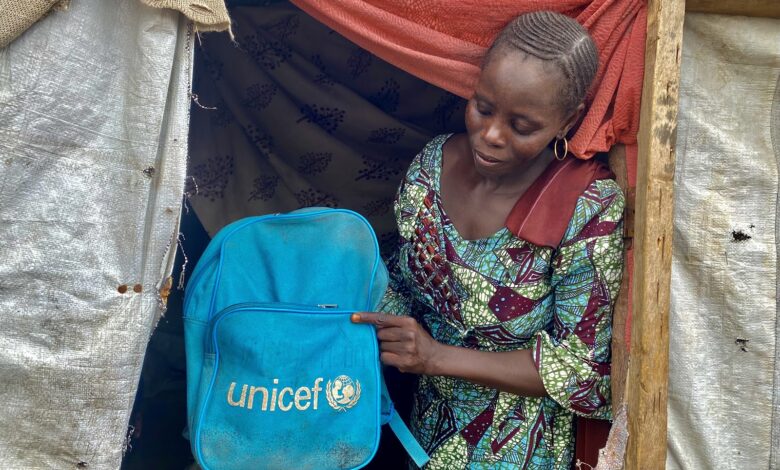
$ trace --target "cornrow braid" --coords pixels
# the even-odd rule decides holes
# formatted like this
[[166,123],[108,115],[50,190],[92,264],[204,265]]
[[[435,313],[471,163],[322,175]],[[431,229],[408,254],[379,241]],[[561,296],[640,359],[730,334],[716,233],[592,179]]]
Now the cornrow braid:
[[599,62],[597,49],[594,42],[586,30],[573,19],[565,15],[549,11],[538,11],[518,16],[502,29],[485,56],[485,64],[497,49],[509,48],[519,50],[544,61],[550,61],[557,65],[568,82],[562,97],[562,103],[567,112],[573,111],[586,97],[597,71]]

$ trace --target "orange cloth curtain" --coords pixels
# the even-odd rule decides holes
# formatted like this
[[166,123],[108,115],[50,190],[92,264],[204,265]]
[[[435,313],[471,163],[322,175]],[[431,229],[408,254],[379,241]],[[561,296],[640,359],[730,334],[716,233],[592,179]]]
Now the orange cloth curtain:
[[[608,151],[614,143],[623,143],[631,147],[636,143],[643,69],[646,22],[646,5],[644,0],[333,0],[291,0],[300,8],[357,44],[402,69],[423,79],[465,98],[470,97],[479,73],[479,64],[485,51],[502,27],[517,15],[536,10],[553,10],[573,17],[589,30],[600,52],[600,67],[590,98],[590,107],[570,143],[570,150],[580,158],[590,158],[597,152]],[[635,172],[635,158],[629,164],[629,178],[633,183]],[[636,157],[635,149],[629,149],[628,155]]]

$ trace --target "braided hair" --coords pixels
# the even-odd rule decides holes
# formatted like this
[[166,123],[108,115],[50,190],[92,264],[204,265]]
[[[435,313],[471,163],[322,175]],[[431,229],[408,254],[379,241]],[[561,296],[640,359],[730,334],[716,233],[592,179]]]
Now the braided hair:
[[574,111],[580,103],[584,101],[597,71],[599,63],[598,52],[594,42],[586,30],[573,19],[565,15],[549,11],[538,11],[518,16],[503,28],[496,38],[485,56],[483,68],[498,50],[518,50],[542,60],[555,64],[562,73],[567,82],[562,95],[562,105],[567,112]]

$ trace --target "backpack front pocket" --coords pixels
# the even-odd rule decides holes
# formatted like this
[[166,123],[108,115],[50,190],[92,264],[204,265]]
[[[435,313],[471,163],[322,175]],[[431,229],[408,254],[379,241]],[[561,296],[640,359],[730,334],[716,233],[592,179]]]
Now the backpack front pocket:
[[380,398],[381,386],[377,343],[372,326],[353,324],[350,320],[351,312],[303,306],[279,306],[275,304],[244,304],[227,309],[212,317],[205,351],[214,355],[214,370],[201,376],[206,393],[196,412],[193,436],[193,446],[199,461],[207,469],[214,470],[359,468],[370,461],[378,446],[380,426]]

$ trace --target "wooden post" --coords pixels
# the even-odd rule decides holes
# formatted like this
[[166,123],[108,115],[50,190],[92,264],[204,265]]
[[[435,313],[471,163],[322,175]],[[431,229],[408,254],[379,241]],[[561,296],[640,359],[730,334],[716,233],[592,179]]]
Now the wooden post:
[[649,0],[644,79],[638,139],[638,157],[634,246],[633,308],[629,376],[626,392],[629,438],[625,464],[626,470],[649,470],[665,468],[667,438],[668,326],[673,220],[673,179],[674,173],[677,111],[683,24],[685,0]]
[[[613,410],[617,410],[622,405],[624,400],[629,361],[627,338],[625,334],[630,300],[629,295],[629,276],[627,259],[624,259],[624,271],[620,291],[615,303],[613,314],[611,356],[611,387]],[[626,204],[624,215],[624,241],[626,251],[630,248],[633,242],[635,199],[635,193],[628,183],[625,145],[618,144],[613,146],[609,153],[609,166],[616,177],[616,181],[625,194]]]

